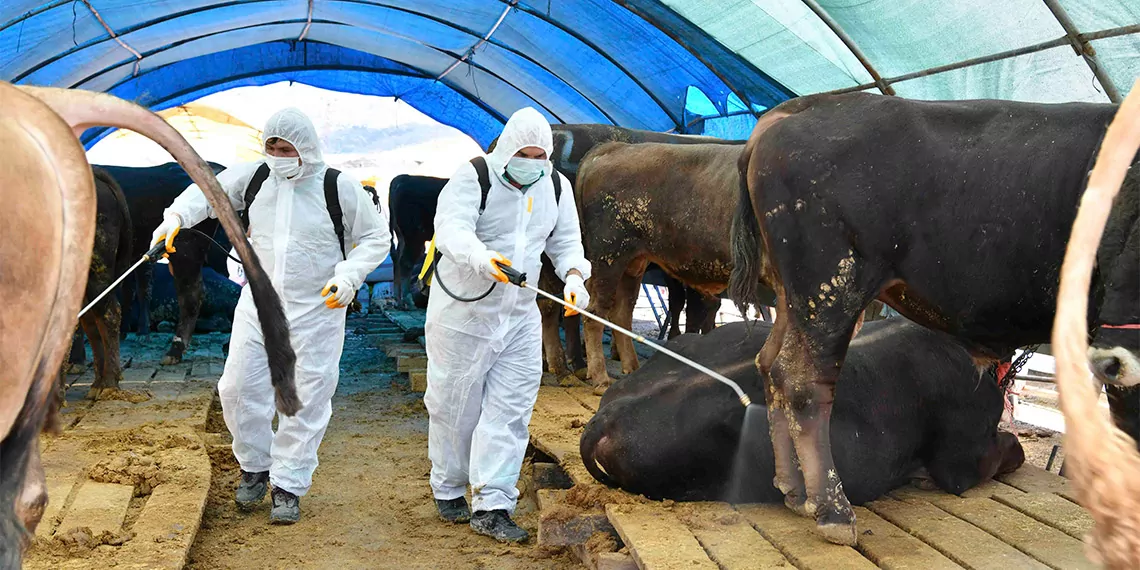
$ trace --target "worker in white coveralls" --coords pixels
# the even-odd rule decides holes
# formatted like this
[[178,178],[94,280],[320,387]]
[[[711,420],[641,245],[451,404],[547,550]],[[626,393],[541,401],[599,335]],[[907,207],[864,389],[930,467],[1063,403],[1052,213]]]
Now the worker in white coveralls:
[[[291,524],[300,518],[299,497],[308,493],[318,461],[317,451],[331,416],[331,400],[337,385],[348,307],[366,277],[389,254],[390,238],[387,216],[379,212],[359,182],[325,166],[314,125],[302,111],[290,107],[271,116],[262,134],[265,159],[225,170],[216,176],[235,208],[248,214],[250,241],[283,303],[296,355],[296,384],[303,407],[295,417],[279,416],[276,434],[271,427],[276,408],[263,337],[249,286],[243,287],[234,317],[229,354],[218,387],[225,422],[233,438],[232,450],[242,470],[235,498],[239,506],[250,510],[263,502],[268,486],[272,485],[271,523]],[[164,213],[164,222],[153,234],[154,243],[166,238],[168,249],[177,231],[216,216],[200,189],[192,184]],[[325,200],[335,192],[336,203]],[[340,228],[331,218],[340,218]]]
[[[564,297],[577,308],[585,309],[590,301],[583,282],[590,277],[591,265],[584,256],[578,216],[569,181],[561,179],[562,192],[556,200],[552,176],[559,176],[548,159],[553,151],[552,133],[548,121],[533,108],[523,108],[509,119],[494,151],[485,157],[490,185],[484,211],[480,214],[481,186],[475,165],[463,164],[440,193],[435,224],[435,246],[441,255],[434,277],[459,297],[474,298],[496,284],[489,296],[470,303],[456,300],[440,287],[431,287],[425,329],[428,363],[425,402],[429,415],[430,483],[440,516],[447,522],[468,522],[476,532],[507,542],[527,541],[528,533],[511,520],[519,494],[516,486],[528,441],[528,426],[542,376],[541,321],[534,292],[510,285],[499,265],[507,265],[536,279],[540,271],[540,255],[545,251],[565,284]],[[472,487],[474,515],[464,498],[468,485]]]

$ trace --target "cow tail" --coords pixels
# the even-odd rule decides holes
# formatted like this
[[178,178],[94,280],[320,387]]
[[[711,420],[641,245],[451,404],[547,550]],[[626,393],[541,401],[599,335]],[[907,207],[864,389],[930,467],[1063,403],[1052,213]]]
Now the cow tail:
[[596,415],[588,422],[580,439],[580,454],[587,471],[598,481],[610,487],[618,486],[610,477],[597,463],[595,454],[597,446],[603,435],[604,422]]
[[35,450],[36,438],[49,415],[54,414],[54,399],[47,394],[55,384],[59,365],[49,366],[47,361],[41,358],[36,367],[31,385],[25,397],[24,403],[11,429],[0,443],[0,465],[5,466],[0,471],[0,568],[20,568],[21,546],[29,537],[28,531],[20,519],[16,506],[24,486],[27,473],[27,464]]
[[729,295],[743,315],[747,321],[747,308],[760,305],[759,288],[762,270],[760,244],[760,229],[758,220],[755,214],[748,186],[748,168],[753,144],[745,145],[744,150],[738,162],[739,178],[739,197],[731,228],[731,245],[733,260],[733,267],[729,284]]
[[18,86],[50,107],[77,132],[93,126],[111,126],[133,130],[153,140],[169,152],[200,187],[242,261],[264,337],[272,385],[275,389],[277,410],[287,416],[294,416],[302,407],[295,385],[296,355],[290,342],[289,325],[281,300],[251,245],[228,197],[218,182],[212,169],[177,131],[157,115],[137,105],[109,95],[81,90]]

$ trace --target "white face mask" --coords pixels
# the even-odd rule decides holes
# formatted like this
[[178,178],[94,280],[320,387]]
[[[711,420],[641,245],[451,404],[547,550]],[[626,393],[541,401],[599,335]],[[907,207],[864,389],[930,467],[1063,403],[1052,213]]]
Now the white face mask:
[[544,173],[545,166],[547,162],[545,159],[533,159],[518,157],[511,157],[506,166],[506,171],[509,175],[511,179],[523,185],[530,185],[538,181]]
[[265,159],[268,166],[272,172],[285,178],[291,178],[301,173],[301,165],[298,157],[276,157],[267,155]]

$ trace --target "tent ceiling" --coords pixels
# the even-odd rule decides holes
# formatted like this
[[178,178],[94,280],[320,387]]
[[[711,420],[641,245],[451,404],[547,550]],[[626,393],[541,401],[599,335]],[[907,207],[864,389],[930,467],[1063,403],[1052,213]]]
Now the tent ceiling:
[[[0,8],[0,80],[107,91],[160,110],[224,88],[289,79],[338,90],[397,97],[486,144],[510,112],[533,105],[553,121],[608,123],[654,130],[684,130],[695,116],[762,110],[794,95],[837,90],[881,90],[922,99],[1001,98],[1040,101],[1110,101],[1113,86],[1123,95],[1140,72],[1140,3],[1130,0],[728,0],[162,0],[6,0]],[[99,134],[87,133],[89,145]]]

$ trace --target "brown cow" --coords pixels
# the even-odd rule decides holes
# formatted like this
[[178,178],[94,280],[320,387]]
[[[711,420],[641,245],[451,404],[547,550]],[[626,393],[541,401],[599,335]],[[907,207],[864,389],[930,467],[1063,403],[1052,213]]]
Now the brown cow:
[[173,128],[149,111],[111,96],[86,91],[20,87],[0,82],[0,144],[7,154],[0,164],[0,198],[8,209],[0,235],[0,297],[6,309],[0,312],[0,364],[9,379],[0,391],[0,568],[18,567],[28,531],[35,529],[47,500],[42,469],[38,459],[38,434],[55,410],[50,395],[76,323],[89,268],[94,238],[95,198],[92,172],[77,136],[91,126],[103,125],[130,128],[156,141],[174,155],[205,192],[245,263],[266,341],[279,412],[292,416],[300,407],[293,380],[295,360],[282,305],[244,235],[234,211],[207,165]]
[[[593,265],[593,274],[587,284],[591,297],[590,311],[628,329],[632,324],[632,315],[642,277],[649,262],[656,263],[667,273],[706,296],[717,295],[727,288],[732,269],[731,224],[740,184],[737,166],[741,147],[733,145],[696,145],[607,143],[595,148],[583,160],[579,172],[580,214],[586,255]],[[589,382],[599,387],[610,384],[602,348],[603,325],[591,320],[585,323]],[[614,339],[625,374],[637,369],[638,362],[631,338],[615,335]]]
[[[738,152],[745,141],[730,141],[707,136],[683,135],[633,129],[601,124],[566,124],[552,125],[553,143],[554,148],[550,158],[554,167],[567,178],[574,190],[576,202],[580,204],[580,193],[577,180],[580,164],[592,149],[607,142],[681,144],[709,144],[734,145]],[[581,316],[562,318],[564,308],[560,305],[541,297],[537,301],[542,318],[544,357],[547,370],[558,377],[568,376],[573,371],[580,374],[584,365],[580,332]],[[543,290],[558,292],[562,290],[563,283],[556,275],[548,261],[544,260],[538,286]],[[558,334],[560,322],[566,336],[566,350]],[[488,152],[494,149],[497,138],[489,144]]]

